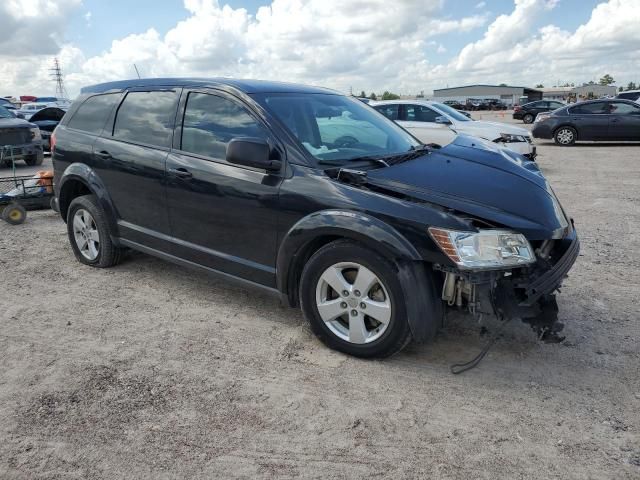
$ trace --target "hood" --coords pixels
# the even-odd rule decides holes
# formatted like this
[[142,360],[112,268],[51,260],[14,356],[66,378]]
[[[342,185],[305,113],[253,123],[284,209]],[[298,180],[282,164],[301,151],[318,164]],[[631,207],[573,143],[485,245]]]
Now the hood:
[[0,128],[21,128],[19,127],[28,128],[33,128],[37,126],[30,123],[23,119],[15,118],[0,118]]
[[499,138],[501,133],[506,133],[515,135],[530,136],[530,132],[526,129],[519,127],[503,123],[486,121],[478,120],[480,121],[462,122],[455,123],[455,130],[459,132],[482,137],[492,140]]
[[547,181],[534,163],[522,156],[488,142],[460,134],[452,143],[441,149],[433,151],[419,158],[392,166],[373,170],[367,172],[367,183],[474,216],[499,226],[507,227],[522,233],[530,240],[539,240],[562,237],[566,233],[568,222],[560,205]]

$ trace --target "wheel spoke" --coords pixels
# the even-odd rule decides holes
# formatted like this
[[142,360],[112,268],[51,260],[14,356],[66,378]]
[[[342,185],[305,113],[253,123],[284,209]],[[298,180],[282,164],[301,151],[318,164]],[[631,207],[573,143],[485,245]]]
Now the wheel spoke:
[[84,251],[87,246],[88,242],[87,241],[84,237],[80,237],[77,241],[78,248],[80,251]]
[[333,300],[328,300],[322,303],[318,303],[317,306],[320,315],[324,322],[329,322],[334,320],[338,317],[346,313],[346,309],[341,307],[341,303],[344,301],[340,298]]
[[370,317],[385,325],[389,323],[391,316],[391,309],[388,301],[382,302],[375,301],[369,298],[363,299],[363,301],[366,305],[366,309],[364,312]]
[[73,225],[74,231],[78,232],[82,230],[85,226],[83,221],[81,217],[79,215],[75,215],[73,221]]
[[355,316],[349,315],[349,342],[360,344],[365,343],[368,335],[364,320],[364,315],[359,314]]
[[88,233],[89,238],[93,241],[95,242],[99,242],[99,235],[97,230],[89,230]]
[[91,259],[95,259],[98,255],[98,251],[96,247],[96,243],[93,241],[89,240],[88,243],[88,249],[89,255]]
[[91,228],[92,218],[88,211],[84,210],[83,209],[82,218],[83,216],[83,221],[87,228]]
[[347,282],[342,273],[341,269],[334,266],[329,268],[322,274],[321,279],[331,286],[340,296],[344,290],[350,291],[351,285]]
[[356,290],[360,291],[362,296],[366,296],[371,288],[378,280],[374,273],[365,267],[361,265],[357,273],[353,286],[354,291]]

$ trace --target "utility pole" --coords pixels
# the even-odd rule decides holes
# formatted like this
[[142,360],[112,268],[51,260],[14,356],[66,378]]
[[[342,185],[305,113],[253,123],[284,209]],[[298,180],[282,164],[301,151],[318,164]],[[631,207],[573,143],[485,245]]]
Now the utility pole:
[[50,77],[55,81],[56,85],[56,97],[60,99],[67,99],[68,95],[64,86],[64,82],[62,70],[59,61],[57,57],[54,60],[54,64],[53,68],[49,69],[51,73],[50,72]]
[[137,67],[135,63],[133,65],[137,75],[138,79],[140,79],[141,78]]

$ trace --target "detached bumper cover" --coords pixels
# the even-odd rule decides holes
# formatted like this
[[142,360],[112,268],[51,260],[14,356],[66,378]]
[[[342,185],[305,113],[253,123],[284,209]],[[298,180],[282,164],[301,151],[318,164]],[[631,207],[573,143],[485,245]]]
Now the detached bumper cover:
[[580,243],[576,234],[560,259],[556,262],[554,266],[527,284],[523,285],[526,299],[519,304],[522,306],[529,306],[535,303],[544,295],[551,293],[558,288],[575,262],[579,254],[580,248]]

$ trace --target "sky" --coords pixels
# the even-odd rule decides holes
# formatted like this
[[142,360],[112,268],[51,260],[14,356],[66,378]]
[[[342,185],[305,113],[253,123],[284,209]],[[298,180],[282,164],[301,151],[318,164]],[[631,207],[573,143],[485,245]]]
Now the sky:
[[3,67],[0,95],[54,95],[56,86],[49,76],[54,57],[58,58],[63,69],[66,89],[72,99],[84,85],[136,77],[134,63],[143,77],[187,76],[254,78],[307,83],[355,93],[387,90],[402,94],[430,93],[435,88],[479,83],[533,86],[595,81],[608,72],[619,86],[640,82],[640,0],[204,0],[1,0],[0,61]]

